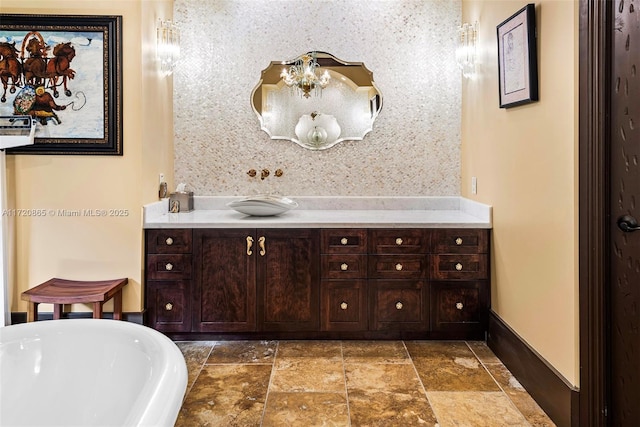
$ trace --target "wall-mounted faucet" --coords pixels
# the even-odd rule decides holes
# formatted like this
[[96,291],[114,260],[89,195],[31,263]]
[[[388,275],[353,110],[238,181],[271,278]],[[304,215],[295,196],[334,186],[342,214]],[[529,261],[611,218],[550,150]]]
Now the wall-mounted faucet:
[[[260,179],[263,180],[267,178],[270,174],[270,173],[269,169],[263,168],[260,172]],[[256,177],[258,173],[255,169],[251,169],[245,173],[251,177]],[[279,168],[274,172],[274,176],[278,177],[282,176],[284,172],[281,168]]]

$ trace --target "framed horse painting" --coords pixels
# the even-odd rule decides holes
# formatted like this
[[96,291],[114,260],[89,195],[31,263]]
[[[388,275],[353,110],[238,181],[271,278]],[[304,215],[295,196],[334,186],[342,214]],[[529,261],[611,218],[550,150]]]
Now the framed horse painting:
[[0,116],[31,116],[36,122],[34,144],[10,149],[6,152],[16,154],[57,154],[122,155],[122,69],[120,65],[122,48],[122,16],[30,15],[0,14]]

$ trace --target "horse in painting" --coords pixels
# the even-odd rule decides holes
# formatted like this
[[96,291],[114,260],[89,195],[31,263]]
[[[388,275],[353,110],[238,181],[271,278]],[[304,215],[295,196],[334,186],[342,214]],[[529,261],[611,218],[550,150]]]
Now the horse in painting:
[[25,36],[22,47],[22,57],[25,58],[24,50],[28,51],[29,56],[24,62],[24,75],[25,83],[37,86],[43,83],[46,78],[46,72],[47,64],[46,57],[50,48],[44,41],[41,35],[36,32],[30,32]]
[[70,68],[71,62],[76,55],[75,48],[71,45],[71,41],[59,44],[54,47],[53,52],[54,57],[48,61],[46,68],[46,74],[49,79],[49,86],[53,89],[54,97],[58,98],[58,92],[57,87],[59,86],[58,82],[61,78],[65,95],[70,97],[71,93],[67,86],[67,80],[75,78],[75,70]]
[[0,81],[2,82],[3,90],[2,96],[0,98],[0,102],[6,102],[6,96],[8,87],[11,94],[16,92],[16,85],[20,84],[22,73],[22,65],[18,58],[18,51],[15,47],[15,42],[11,43],[5,42],[0,42]]

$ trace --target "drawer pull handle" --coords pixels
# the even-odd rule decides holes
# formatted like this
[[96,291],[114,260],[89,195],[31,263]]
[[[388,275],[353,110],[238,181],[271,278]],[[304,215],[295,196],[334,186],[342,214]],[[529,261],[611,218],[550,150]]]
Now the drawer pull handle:
[[348,303],[343,301],[340,305],[340,308],[343,310],[347,310],[348,306]]
[[171,303],[167,303],[165,306],[165,310],[167,311],[171,311],[173,308],[173,304]]
[[246,252],[248,256],[251,256],[252,254],[252,248],[254,240],[251,236],[247,236],[246,238],[247,248]]
[[169,263],[168,262],[165,266],[165,270],[168,271],[174,270],[173,269],[173,264]]
[[463,269],[463,265],[461,263],[457,263],[455,266],[455,269],[458,271],[462,271]]
[[397,271],[401,271],[403,268],[402,264],[399,263],[395,265],[395,268]]
[[455,241],[456,245],[462,245],[463,241],[464,240],[460,237],[456,238]]
[[462,310],[464,306],[463,307],[463,303],[459,302],[457,303],[456,303],[455,307],[457,308],[455,309]]
[[259,237],[258,242],[260,250],[260,255],[263,256],[266,254],[265,242],[266,238],[264,236],[260,236],[262,237]]
[[342,245],[347,245],[348,243],[348,239],[345,237],[343,237],[340,242],[341,242]]
[[171,246],[174,242],[174,240],[170,237],[168,237],[165,241],[166,245]]
[[396,301],[395,308],[398,310],[402,310],[403,308],[403,303],[399,301],[397,303]]
[[340,267],[342,271],[347,271],[348,269],[348,264],[344,263],[340,265]]
[[398,245],[402,245],[403,243],[403,242],[402,238],[396,238],[395,242],[397,246]]

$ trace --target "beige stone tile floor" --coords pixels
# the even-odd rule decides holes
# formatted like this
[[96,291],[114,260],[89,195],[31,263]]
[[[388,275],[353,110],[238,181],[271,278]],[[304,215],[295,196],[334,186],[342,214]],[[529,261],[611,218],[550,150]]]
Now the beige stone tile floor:
[[555,426],[552,422],[484,342],[450,341],[191,341],[176,343],[185,355],[189,376],[187,391],[176,425],[180,427],[211,426],[284,426],[288,427],[331,426],[466,426],[470,427],[497,426]]

